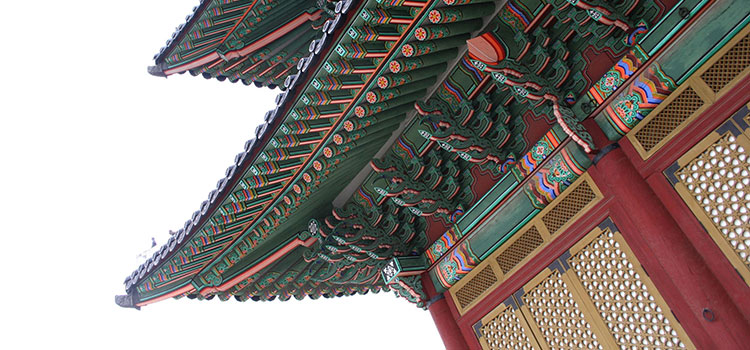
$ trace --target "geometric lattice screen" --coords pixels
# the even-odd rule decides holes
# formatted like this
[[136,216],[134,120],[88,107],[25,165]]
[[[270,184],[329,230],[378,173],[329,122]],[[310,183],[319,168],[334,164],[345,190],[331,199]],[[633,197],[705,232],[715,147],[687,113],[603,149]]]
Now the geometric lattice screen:
[[[657,302],[656,298],[651,294],[642,274],[631,261],[621,237],[609,228],[567,260],[597,312],[601,316],[609,331],[620,348],[640,347],[645,348],[681,349],[685,346],[662,308],[663,303]],[[604,268],[611,265],[611,269]]]
[[640,128],[635,131],[634,138],[646,152],[650,152],[661,142],[668,136],[678,130],[679,126],[686,122],[689,118],[697,113],[699,108],[704,105],[704,101],[691,87],[687,87],[675,97],[676,98],[664,106],[662,110]]
[[743,107],[737,114],[718,129],[723,132],[713,132],[684,155],[671,167],[665,173],[679,194],[712,238],[746,282],[750,281],[750,142],[747,135],[740,130],[748,130],[746,120],[750,114],[747,107]]
[[475,325],[475,333],[484,349],[690,349],[694,347],[619,233],[608,218],[604,223],[578,242],[568,251]]
[[542,341],[552,348],[561,349],[604,349],[591,326],[584,316],[581,305],[576,301],[567,282],[560,271],[547,270],[529,284],[529,290],[521,296],[520,300],[523,304],[523,309],[532,325],[532,332],[541,336]]
[[537,342],[532,342],[533,335],[528,334],[528,324],[522,319],[514,309],[518,307],[513,303],[513,300],[509,300],[508,305],[502,304],[494,311],[489,319],[478,328],[484,349],[491,349],[495,350],[506,349],[521,349],[526,350],[536,349]]
[[495,283],[498,281],[496,274],[492,271],[492,266],[487,265],[467,283],[456,292],[456,296],[461,308],[464,308],[479,297],[483,293],[491,287]]
[[733,80],[742,74],[750,65],[750,35],[747,35],[738,42],[708,69],[701,75],[701,79],[717,94]]

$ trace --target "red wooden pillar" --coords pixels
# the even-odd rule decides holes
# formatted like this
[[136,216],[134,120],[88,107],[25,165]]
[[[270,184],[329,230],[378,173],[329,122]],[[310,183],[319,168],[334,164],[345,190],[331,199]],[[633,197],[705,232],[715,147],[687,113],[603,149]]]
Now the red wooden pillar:
[[445,346],[446,350],[470,350],[451,311],[447,300],[444,294],[437,294],[427,273],[422,275],[423,279],[423,287],[428,296],[432,298],[428,306],[428,309],[433,319],[443,342]]
[[630,161],[624,152],[618,147],[601,156],[597,163],[589,169],[589,173],[613,201],[611,215],[622,234],[693,341],[698,348],[725,349],[741,349],[750,344],[750,326],[745,318],[707,266],[696,249],[690,242],[657,196]]
[[465,342],[456,322],[453,318],[449,308],[447,300],[443,297],[429,305],[429,310],[438,330],[439,333],[447,350],[470,350]]

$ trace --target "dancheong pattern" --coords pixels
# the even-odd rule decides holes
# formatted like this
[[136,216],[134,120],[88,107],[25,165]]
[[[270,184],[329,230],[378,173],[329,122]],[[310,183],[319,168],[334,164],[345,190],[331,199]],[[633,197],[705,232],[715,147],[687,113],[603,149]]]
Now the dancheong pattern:
[[665,74],[657,63],[655,63],[648,67],[646,71],[637,77],[635,82],[629,85],[626,91],[620,95],[610,104],[605,109],[604,114],[607,120],[617,132],[623,135],[629,131],[642,120],[672,92],[676,87],[675,82]]
[[[596,150],[575,105],[593,90],[602,97],[614,93],[642,62],[634,39],[655,23],[665,8],[660,1],[623,0],[618,2],[546,0],[462,1],[353,1],[203,0],[156,58],[150,73],[163,76],[187,71],[204,77],[269,87],[284,86],[276,105],[215,189],[172,240],[126,280],[126,288],[137,306],[171,297],[259,300],[329,297],[391,289],[420,306],[425,302],[419,277],[400,276],[388,287],[380,278],[380,269],[394,257],[419,257],[440,270],[440,285],[450,288],[502,242],[482,238],[473,240],[457,225],[497,178],[512,179],[502,195],[519,203],[518,222],[499,227],[517,229],[556,198],[590,166],[587,153]],[[588,52],[606,52],[607,64],[592,70]],[[470,232],[494,206],[471,218]],[[358,172],[365,177],[360,185],[346,186]],[[600,78],[601,70],[620,60],[619,66]],[[650,103],[648,96],[654,89],[637,95]],[[315,230],[304,225],[316,221]],[[515,232],[502,232],[505,240]]]
[[590,98],[600,104],[619,88],[631,76],[635,73],[648,58],[646,54],[637,46],[630,51],[597,82],[587,93]]

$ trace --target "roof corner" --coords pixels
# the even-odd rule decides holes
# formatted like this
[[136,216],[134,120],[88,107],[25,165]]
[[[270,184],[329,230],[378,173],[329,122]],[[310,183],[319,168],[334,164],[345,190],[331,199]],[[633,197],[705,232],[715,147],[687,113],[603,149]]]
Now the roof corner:
[[129,294],[125,295],[116,295],[115,298],[115,303],[119,306],[125,308],[133,308],[140,311],[140,307],[135,304],[134,301],[133,295]]

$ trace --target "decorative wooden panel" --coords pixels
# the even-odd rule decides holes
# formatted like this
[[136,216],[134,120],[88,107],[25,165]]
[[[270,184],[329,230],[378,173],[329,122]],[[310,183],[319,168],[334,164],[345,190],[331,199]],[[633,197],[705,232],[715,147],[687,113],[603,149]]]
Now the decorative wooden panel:
[[672,166],[665,171],[668,178],[682,198],[746,282],[750,282],[750,161],[749,157],[750,139],[732,119],[743,120],[750,115],[746,106],[736,115],[685,154]]
[[750,67],[750,35],[747,35],[738,42],[706,71],[701,76],[702,80],[716,93],[728,85],[733,79],[737,77],[748,67]]
[[464,308],[472,302],[499,280],[493,271],[491,266],[487,265],[477,274],[472,277],[470,281],[462,286],[456,293],[457,299],[461,308]]
[[507,300],[485,316],[474,327],[475,333],[484,349],[513,349],[517,348],[560,349],[695,349],[692,343],[610,219],[609,218],[564,253],[547,268],[540,272]]
[[554,270],[545,270],[523,289],[530,289],[521,298],[524,305],[523,309],[527,310],[534,324],[531,328],[542,336],[551,349],[604,349],[593,330],[589,322],[585,319],[583,311],[574,298],[570,288],[563,278],[561,272]]
[[497,255],[496,259],[498,264],[504,273],[508,273],[532,252],[542,244],[544,240],[535,226],[532,226],[525,232],[506,249]]
[[688,86],[672,101],[648,123],[646,124],[635,133],[635,137],[646,152],[650,151],[673,131],[683,123],[699,109],[705,103],[695,91],[695,90]]
[[587,182],[582,182],[580,185],[570,191],[568,195],[557,205],[548,212],[542,216],[542,220],[551,234],[558,232],[561,228],[593,201],[596,195]]
[[739,33],[700,68],[647,116],[627,136],[643,159],[648,159],[666,143],[682,130],[689,126],[690,122],[701,114],[741,79],[750,74],[750,25]]

